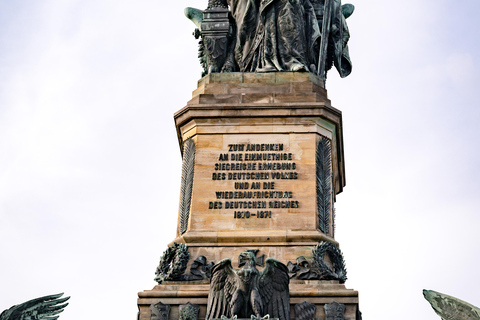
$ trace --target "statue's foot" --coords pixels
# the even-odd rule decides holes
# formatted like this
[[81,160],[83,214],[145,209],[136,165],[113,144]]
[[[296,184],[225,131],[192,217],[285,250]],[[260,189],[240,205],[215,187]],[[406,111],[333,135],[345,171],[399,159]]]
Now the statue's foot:
[[290,71],[297,72],[303,71],[304,72],[308,71],[308,68],[304,65],[300,63],[295,63],[291,65],[290,70]]
[[208,69],[208,74],[213,73],[218,73],[218,68],[216,66],[212,65],[210,65]]
[[264,73],[272,72],[276,72],[279,70],[273,66],[269,65],[268,66],[261,68],[257,68],[255,72]]
[[235,72],[234,67],[233,63],[232,63],[228,61],[224,64],[224,65],[221,71],[222,73],[226,73]]

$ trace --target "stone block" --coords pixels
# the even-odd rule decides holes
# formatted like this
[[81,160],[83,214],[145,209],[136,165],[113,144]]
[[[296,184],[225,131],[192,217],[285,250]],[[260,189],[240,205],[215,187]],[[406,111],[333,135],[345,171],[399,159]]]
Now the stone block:
[[244,73],[243,82],[246,83],[253,83],[261,85],[267,84],[271,84],[276,83],[276,73]]

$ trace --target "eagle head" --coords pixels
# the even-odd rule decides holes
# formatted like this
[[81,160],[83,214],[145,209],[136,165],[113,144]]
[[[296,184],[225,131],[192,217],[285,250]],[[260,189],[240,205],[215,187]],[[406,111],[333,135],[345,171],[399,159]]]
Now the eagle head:
[[251,267],[255,268],[256,262],[256,257],[254,253],[252,252],[241,252],[239,256],[239,267],[243,267],[243,266],[247,265]]
[[237,273],[242,282],[246,284],[250,284],[254,277],[259,273],[257,269],[256,268],[256,257],[254,253],[250,252],[244,252],[239,255],[239,266],[242,267]]

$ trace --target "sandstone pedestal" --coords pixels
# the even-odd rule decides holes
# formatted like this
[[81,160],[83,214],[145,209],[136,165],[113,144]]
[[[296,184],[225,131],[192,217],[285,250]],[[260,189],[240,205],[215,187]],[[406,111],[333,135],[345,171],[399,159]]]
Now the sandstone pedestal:
[[[193,181],[184,180],[181,185],[190,183],[181,199],[177,237],[173,242],[186,244],[191,257],[188,268],[197,257],[204,256],[208,262],[216,262],[229,257],[234,267],[238,267],[238,254],[247,250],[258,250],[257,256],[273,257],[284,263],[295,262],[298,257],[312,258],[312,248],[323,240],[339,245],[334,238],[334,201],[345,185],[341,112],[331,106],[321,80],[311,74],[283,72],[261,74],[247,73],[211,74],[200,80],[192,98],[185,107],[174,115],[181,152],[188,142],[194,146],[194,159],[183,159],[194,164]],[[204,319],[209,288],[208,280],[166,282],[140,294],[138,302],[141,320],[150,320],[150,305],[160,302],[171,305],[170,319],[178,320],[178,306],[189,302],[200,305],[199,319]],[[293,278],[290,283],[291,319],[295,318],[293,305],[306,301],[316,304],[315,318],[325,319],[323,305],[335,301],[346,305],[345,319],[355,319],[358,306],[358,292],[348,289],[337,281],[301,280]],[[321,140],[327,142],[331,151],[330,173],[331,206],[321,214],[318,195],[318,148]]]

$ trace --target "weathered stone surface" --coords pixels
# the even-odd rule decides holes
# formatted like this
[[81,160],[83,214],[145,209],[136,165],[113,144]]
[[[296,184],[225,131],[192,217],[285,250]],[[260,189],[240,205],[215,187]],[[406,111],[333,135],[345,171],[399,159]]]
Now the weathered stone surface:
[[[331,106],[320,79],[308,73],[218,73],[210,74],[199,81],[199,86],[187,106],[175,114],[178,137],[182,148],[184,141],[191,139],[196,145],[195,175],[190,216],[187,231],[173,241],[187,243],[193,256],[204,255],[212,261],[217,247],[227,246],[233,248],[222,251],[215,261],[233,257],[251,246],[264,247],[266,256],[273,256],[285,263],[307,252],[320,241],[335,242],[331,225],[323,232],[319,229],[316,200],[316,156],[318,140],[327,139],[331,141],[332,156],[333,188],[336,194],[340,193],[345,185],[341,112]],[[286,158],[253,161],[244,158],[231,160],[232,156],[252,156],[269,153],[274,157],[286,155]],[[249,145],[278,146],[279,151],[247,150]],[[237,174],[265,173],[270,176],[257,176],[253,179],[244,179]],[[256,216],[236,218],[235,212],[248,211]],[[271,163],[282,165],[287,169],[269,170]],[[265,165],[266,170],[247,166],[252,164]],[[242,146],[245,150],[229,151],[232,146]],[[256,218],[261,213],[268,214],[268,218]],[[247,205],[248,209],[240,208],[241,202]],[[331,215],[333,208],[329,208],[326,214]],[[257,190],[252,183],[259,183]],[[236,170],[231,170],[233,164]]]
[[[226,258],[232,259],[232,266],[238,266],[239,253],[251,250],[258,250],[257,256],[273,257],[283,263],[294,262],[302,256],[312,262],[312,251],[319,242],[325,241],[337,246],[333,232],[333,208],[325,210],[329,227],[323,233],[319,226],[317,198],[317,147],[320,139],[329,139],[331,147],[332,196],[342,192],[346,182],[343,156],[342,115],[340,111],[332,107],[321,80],[310,73],[212,73],[200,80],[188,104],[174,115],[181,152],[187,139],[195,143],[195,164],[190,211],[188,222],[170,245],[175,242],[186,244],[191,258],[185,270],[197,270],[196,259],[203,256],[209,263],[217,263]],[[209,283],[206,271],[184,277],[192,281],[166,281],[152,289],[139,293],[140,320],[150,320],[150,304],[161,302],[172,306],[170,319],[179,319],[179,306],[190,302],[199,306],[199,319],[205,318]],[[314,319],[325,319],[324,305],[335,301],[345,305],[345,319],[352,320],[356,318],[358,307],[358,292],[347,288],[337,280],[300,280],[294,277],[290,282],[290,319],[295,318],[294,306],[305,301],[315,306]],[[257,177],[246,179],[238,174],[269,174],[268,178]],[[263,158],[264,154],[271,154],[271,158]],[[229,174],[237,174],[236,178],[229,178]],[[331,261],[326,259],[328,265],[332,268]],[[253,196],[249,192],[261,192]],[[247,167],[254,164],[258,167]]]
[[[295,319],[295,305],[302,302],[307,301],[316,305],[315,318],[320,319],[325,319],[324,305],[335,301],[345,305],[345,319],[354,320],[356,316],[356,312],[358,304],[358,291],[347,289],[336,281],[292,280],[290,283],[290,318]],[[152,290],[146,290],[138,294],[139,298],[137,303],[140,311],[140,320],[150,320],[150,304],[160,302],[171,305],[170,319],[179,319],[179,306],[190,302],[199,305],[200,309],[198,319],[205,319],[207,300],[210,285],[208,281],[204,281],[199,283],[185,282],[168,282],[165,284],[155,286]]]

